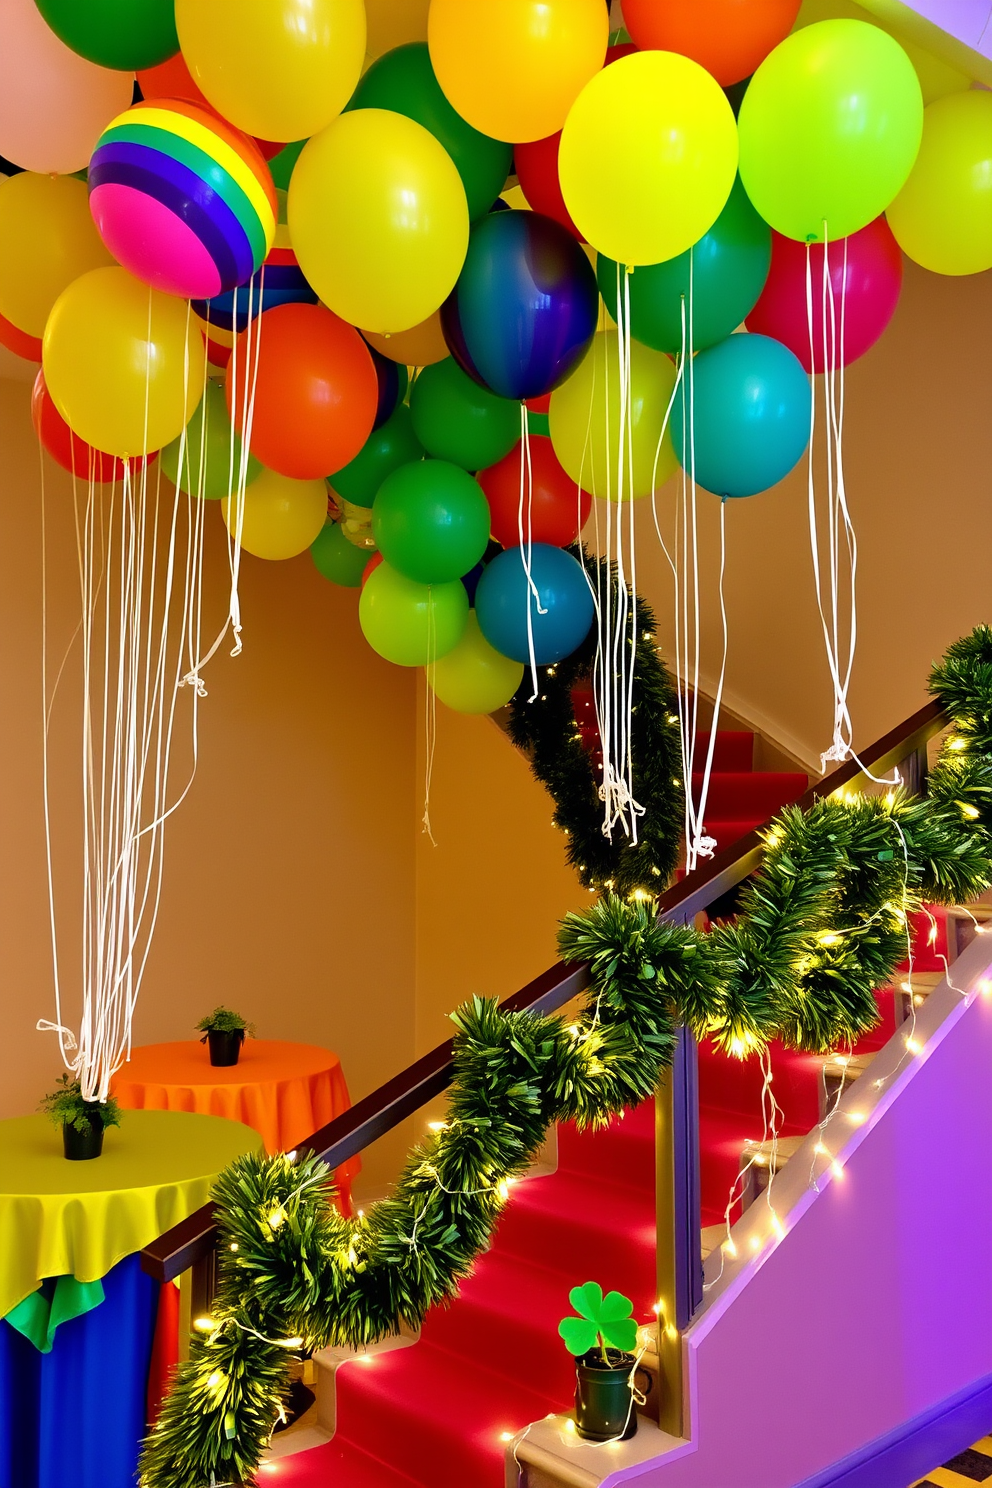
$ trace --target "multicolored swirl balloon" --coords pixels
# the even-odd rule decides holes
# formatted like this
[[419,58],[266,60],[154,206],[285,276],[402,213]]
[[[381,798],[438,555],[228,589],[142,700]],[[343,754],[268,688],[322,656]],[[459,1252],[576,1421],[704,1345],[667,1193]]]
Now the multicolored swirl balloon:
[[184,100],[139,102],[113,120],[98,140],[88,171],[90,209],[105,245],[124,268],[156,289],[188,299],[207,299],[246,283],[261,266],[274,242],[278,215],[276,194],[267,165],[255,142],[212,113]]
[[441,313],[444,336],[454,358],[474,380],[506,399],[527,400],[546,394],[565,380],[583,357],[597,328],[599,296],[595,275],[582,247],[562,225],[534,211],[493,211],[472,229],[466,260],[458,280]]

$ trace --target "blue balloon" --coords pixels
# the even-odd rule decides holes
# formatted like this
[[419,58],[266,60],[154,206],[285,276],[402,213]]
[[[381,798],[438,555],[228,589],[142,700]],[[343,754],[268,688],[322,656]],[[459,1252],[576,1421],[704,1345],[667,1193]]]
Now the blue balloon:
[[586,639],[594,616],[593,598],[582,567],[570,553],[548,544],[534,544],[531,551],[531,575],[545,613],[541,615],[528,585],[524,565],[525,548],[515,547],[500,553],[486,566],[475,591],[475,607],[480,629],[491,645],[505,656],[525,664],[530,658],[527,615],[530,608],[536,662],[541,665],[554,663],[569,655]]
[[[796,356],[780,342],[762,335],[740,332],[698,354],[687,382],[686,403],[694,403],[695,479],[703,488],[721,497],[746,497],[763,491],[779,482],[797,464],[809,442],[812,394],[808,376]],[[671,419],[674,447],[684,469],[690,469],[692,451],[683,416],[682,399],[675,399]]]
[[541,396],[565,381],[585,353],[597,327],[599,299],[595,274],[581,246],[562,225],[536,212],[513,210],[488,214],[472,229],[466,259],[457,283],[441,310],[442,331],[454,358],[469,376],[501,397],[520,401]]
[[191,301],[193,312],[201,318],[228,331],[243,332],[247,326],[263,309],[268,310],[284,304],[295,303],[318,304],[318,298],[294,259],[288,262],[267,262],[244,284],[235,289],[211,298]]

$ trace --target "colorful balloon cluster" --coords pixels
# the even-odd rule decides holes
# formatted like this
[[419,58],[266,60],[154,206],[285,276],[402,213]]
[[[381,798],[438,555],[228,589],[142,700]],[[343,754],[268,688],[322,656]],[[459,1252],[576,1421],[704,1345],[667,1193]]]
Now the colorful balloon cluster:
[[848,18],[801,25],[795,0],[624,0],[629,37],[610,47],[603,0],[431,0],[425,38],[387,47],[370,39],[363,0],[6,0],[0,11],[0,150],[16,173],[0,182],[0,343],[42,365],[32,405],[40,439],[58,461],[84,480],[119,481],[126,463],[160,457],[163,475],[196,498],[214,501],[248,553],[279,560],[310,549],[320,573],[360,592],[359,619],[373,649],[398,665],[425,666],[438,697],[464,711],[492,711],[511,697],[529,660],[550,664],[581,645],[593,621],[593,596],[573,547],[596,497],[611,495],[624,464],[629,497],[648,497],[682,464],[717,497],[747,497],[773,486],[800,460],[810,432],[811,376],[862,356],[884,331],[899,298],[903,253],[939,274],[968,274],[992,267],[992,94],[979,90],[924,95],[908,53],[881,27]]

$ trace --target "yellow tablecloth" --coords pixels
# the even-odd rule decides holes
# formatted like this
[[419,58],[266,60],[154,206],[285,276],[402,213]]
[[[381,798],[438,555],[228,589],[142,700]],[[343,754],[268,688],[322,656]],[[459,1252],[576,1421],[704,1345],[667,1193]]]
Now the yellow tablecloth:
[[107,1128],[102,1157],[91,1161],[68,1161],[63,1157],[61,1132],[44,1114],[0,1121],[0,1318],[38,1287],[44,1278],[69,1274],[84,1282],[99,1280],[122,1258],[137,1251],[205,1203],[215,1178],[238,1155],[262,1149],[260,1136],[245,1125],[216,1117],[182,1112],[132,1111],[123,1114],[121,1128]]

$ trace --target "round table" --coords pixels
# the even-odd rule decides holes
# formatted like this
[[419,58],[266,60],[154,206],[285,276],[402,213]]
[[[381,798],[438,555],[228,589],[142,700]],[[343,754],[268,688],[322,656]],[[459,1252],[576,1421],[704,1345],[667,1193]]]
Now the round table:
[[[245,1039],[238,1064],[230,1067],[211,1066],[207,1047],[196,1040],[156,1044],[133,1048],[130,1059],[114,1076],[112,1091],[123,1107],[134,1110],[196,1111],[226,1117],[252,1127],[261,1135],[268,1154],[290,1150],[351,1106],[350,1097],[337,1054],[317,1046],[280,1041]],[[341,1166],[335,1173],[343,1211],[350,1212],[350,1186],[361,1165],[358,1155]]]
[[123,1114],[121,1127],[106,1129],[103,1156],[91,1161],[66,1161],[59,1129],[43,1114],[0,1121],[0,1319],[0,1482],[30,1488],[127,1488],[133,1481],[139,1442],[146,1429],[146,1393],[162,1288],[142,1272],[136,1252],[204,1204],[219,1173],[237,1156],[262,1148],[258,1134],[246,1125],[199,1114],[135,1110]]

